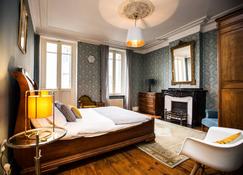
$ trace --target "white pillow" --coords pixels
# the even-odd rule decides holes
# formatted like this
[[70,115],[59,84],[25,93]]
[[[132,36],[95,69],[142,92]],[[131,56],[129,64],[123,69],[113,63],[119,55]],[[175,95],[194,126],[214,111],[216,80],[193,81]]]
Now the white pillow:
[[[53,117],[51,116],[47,118],[33,119],[31,119],[31,122],[35,128],[48,127],[52,127],[53,121]],[[65,116],[55,107],[54,109],[55,111],[55,126],[62,127],[67,123]]]
[[[56,107],[54,107],[55,109],[55,126],[62,127],[65,125],[66,125],[67,121],[66,118],[60,110]],[[46,119],[49,121],[52,125],[53,123],[53,117],[51,116]]]
[[41,118],[39,119],[30,119],[32,124],[35,128],[49,127],[53,126],[51,124],[47,119],[48,118]]

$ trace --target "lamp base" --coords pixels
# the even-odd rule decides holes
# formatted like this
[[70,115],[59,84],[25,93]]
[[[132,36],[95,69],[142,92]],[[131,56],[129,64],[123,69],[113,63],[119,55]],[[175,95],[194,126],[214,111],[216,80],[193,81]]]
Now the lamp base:
[[52,134],[53,132],[49,130],[42,130],[40,131],[33,131],[27,134],[26,132],[25,136],[29,139],[32,140],[36,140],[36,135],[40,136],[39,137],[39,140],[42,142],[47,140]]

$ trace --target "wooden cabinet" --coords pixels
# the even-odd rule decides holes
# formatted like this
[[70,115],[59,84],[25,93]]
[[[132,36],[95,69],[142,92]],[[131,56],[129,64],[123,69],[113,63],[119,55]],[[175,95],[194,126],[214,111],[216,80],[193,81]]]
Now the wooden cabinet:
[[161,93],[151,92],[139,92],[139,99],[138,97],[139,103],[138,101],[139,107],[139,111],[143,113],[151,114],[156,115],[161,115]]
[[243,8],[237,11],[221,18],[217,19],[219,31],[218,38],[218,47],[219,61],[218,59],[219,67],[219,126],[243,129]]

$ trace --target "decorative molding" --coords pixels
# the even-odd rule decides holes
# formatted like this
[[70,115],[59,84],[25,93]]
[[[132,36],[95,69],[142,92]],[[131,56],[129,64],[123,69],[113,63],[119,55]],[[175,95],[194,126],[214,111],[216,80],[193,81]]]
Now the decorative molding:
[[175,31],[169,32],[172,34],[168,35],[167,34],[168,38],[163,37],[164,39],[161,38],[159,42],[158,40],[149,44],[150,47],[148,47],[146,45],[140,50],[138,50],[134,51],[138,53],[145,54],[161,48],[164,47],[169,46],[169,43],[182,38],[198,32],[200,32],[201,26],[199,23],[198,25],[190,28],[190,27],[186,30],[185,31],[181,31],[177,33]]
[[[84,42],[96,45],[104,44],[112,47],[116,47],[122,49],[126,49],[125,42],[110,40],[103,40],[96,36],[85,36],[84,34],[77,32],[62,29],[48,25],[47,16],[48,18],[48,0],[28,0],[32,19],[33,23],[34,31],[39,34],[50,37],[63,38],[68,40],[72,40]],[[194,33],[201,32],[207,32],[216,29],[217,27],[215,20],[216,19],[225,15],[231,12],[243,7],[243,4],[235,7],[227,10],[221,13],[211,17],[204,16],[183,26],[165,34],[146,44],[141,48],[136,49],[132,48],[136,53],[144,54],[158,49],[164,47],[168,46],[170,42],[185,37]]]
[[[199,26],[205,22],[207,18],[206,16],[203,17],[198,19],[187,24],[172,31],[167,33],[167,34],[161,36],[155,39],[167,39],[175,35],[181,35],[180,33],[184,32],[188,30],[190,31],[191,30],[196,26]],[[194,30],[195,34],[197,32],[194,28],[195,32]]]
[[[138,50],[139,49],[135,50],[134,51],[134,52],[142,54],[145,54],[153,51],[164,47],[169,46],[169,44],[168,40],[158,40],[157,42],[153,42],[146,45],[143,47],[147,47],[146,48],[142,48]],[[148,45],[150,46],[147,46]]]
[[36,32],[36,29],[39,25],[40,27],[40,3],[39,5],[40,1],[38,0],[28,0],[29,7],[31,15],[33,26],[34,32]]
[[203,33],[216,29],[217,29],[217,25],[215,21],[214,21],[207,23],[207,24],[202,26],[200,31]]

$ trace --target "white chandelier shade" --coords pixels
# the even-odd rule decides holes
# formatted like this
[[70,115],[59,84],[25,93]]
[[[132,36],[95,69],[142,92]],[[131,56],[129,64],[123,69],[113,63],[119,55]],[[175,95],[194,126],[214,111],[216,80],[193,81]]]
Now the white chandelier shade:
[[142,31],[139,27],[134,26],[130,28],[129,29],[127,34],[127,38],[126,43],[128,47],[140,47],[144,46],[145,43],[143,38]]

